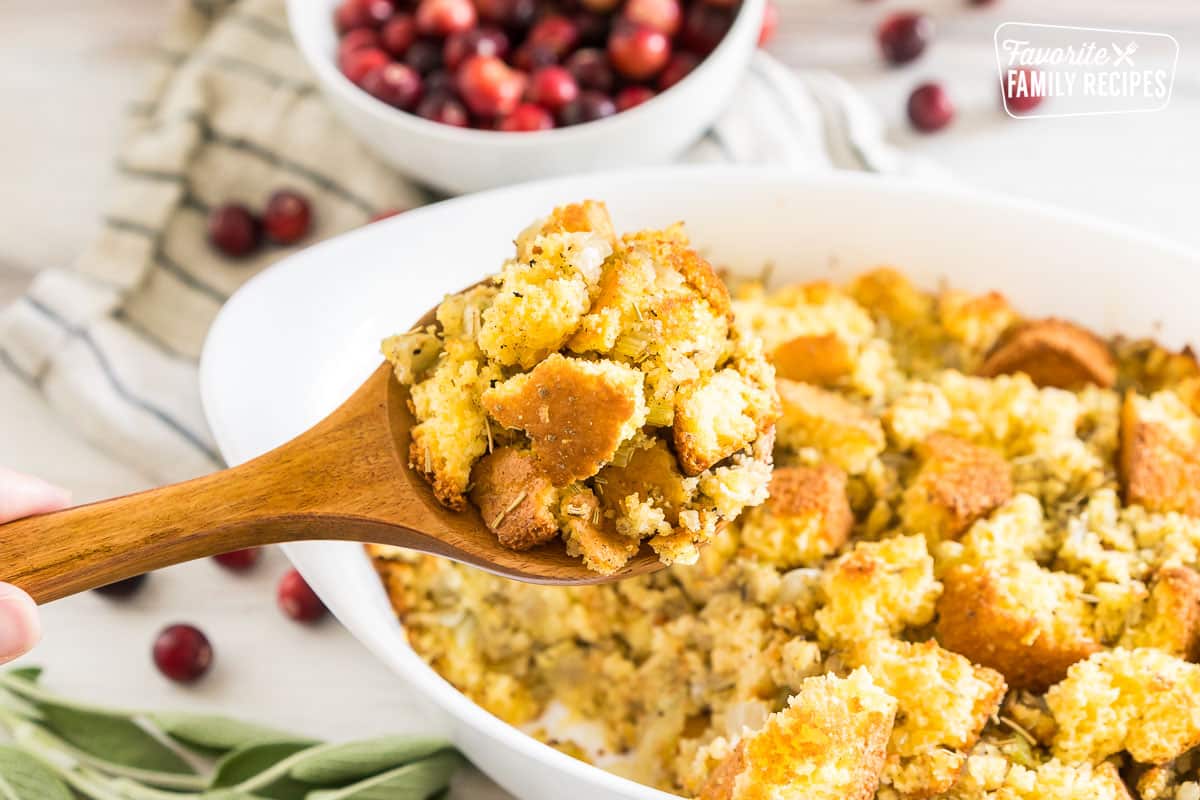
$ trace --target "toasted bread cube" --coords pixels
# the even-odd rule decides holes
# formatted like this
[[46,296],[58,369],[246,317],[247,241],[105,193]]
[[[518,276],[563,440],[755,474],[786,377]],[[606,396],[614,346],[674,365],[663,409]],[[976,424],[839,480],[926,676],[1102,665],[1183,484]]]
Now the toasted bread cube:
[[914,480],[904,494],[900,513],[906,530],[913,533],[923,533],[933,542],[960,537],[974,522],[1008,501],[1013,495],[1010,466],[1002,456],[994,451],[945,433],[937,433],[928,437],[918,450],[922,463]]
[[981,565],[959,564],[943,575],[944,591],[938,604],[937,637],[942,646],[1001,673],[1011,687],[1040,692],[1061,679],[1071,665],[1101,649],[1091,630],[1091,609],[1080,596],[1085,586],[1077,576],[1043,569],[1030,559],[1007,562],[991,561]]
[[633,436],[645,421],[646,409],[642,391],[643,375],[636,370],[613,362],[589,362],[553,354],[528,373],[521,373],[482,392],[482,405],[490,416],[506,427],[523,430],[532,441],[532,452],[539,468],[558,487],[595,475],[602,466],[610,461],[621,443]]
[[962,656],[941,648],[934,642],[910,643],[888,638],[878,638],[851,649],[851,665],[865,667],[879,686],[898,701],[898,712],[890,740],[883,782],[905,797],[923,798],[947,791],[953,785],[989,718],[997,712],[1006,690],[1002,676],[993,670],[976,666]]
[[973,351],[989,351],[1006,329],[1018,320],[1018,315],[1002,294],[994,291],[979,295],[953,290],[944,290],[937,298],[938,319],[948,335]]
[[768,357],[774,365],[778,376],[785,379],[825,386],[831,385],[852,374],[854,370],[854,358],[849,346],[836,332],[817,335],[804,335],[793,337],[774,348]]
[[563,536],[567,553],[573,557],[581,557],[588,569],[603,574],[612,574],[625,565],[641,546],[638,539],[620,535],[616,530],[613,519],[603,514],[599,500],[591,490],[583,489],[564,498],[560,507]]
[[803,798],[807,800],[869,800],[875,796],[896,709],[896,701],[874,684],[866,670],[857,670],[843,680],[832,675],[806,679],[800,691],[789,700],[788,708],[770,716],[762,729],[741,739],[713,772],[699,795],[699,800],[767,800],[771,798]]
[[471,499],[478,508],[484,521],[506,548],[525,550],[554,538],[558,532],[556,516],[559,494],[551,482],[538,468],[530,452],[509,446],[500,448],[478,460],[472,472]]
[[616,245],[616,235],[605,203],[592,200],[587,200],[581,203],[574,203],[555,208],[548,217],[533,223],[518,235],[516,242],[518,258],[526,261],[541,254],[539,248],[544,246],[543,237],[567,234],[591,234],[611,247]]
[[782,407],[782,416],[777,426],[777,442],[780,446],[795,450],[814,448],[852,475],[862,473],[876,456],[884,449],[886,443],[881,423],[858,406],[837,394],[809,384],[780,379],[777,384]]
[[634,494],[640,500],[650,500],[665,513],[667,519],[673,526],[677,522],[680,509],[690,500],[695,491],[686,480],[675,457],[665,442],[655,439],[646,446],[634,449],[627,462],[622,466],[611,464],[602,469],[595,482],[596,491],[604,505],[610,509],[618,508],[627,497]]
[[978,371],[980,375],[988,377],[1019,372],[1026,373],[1037,386],[1067,389],[1079,389],[1090,383],[1107,389],[1115,383],[1117,375],[1116,363],[1106,343],[1087,330],[1068,322],[1056,319],[1045,319],[1022,324],[1005,336],[988,355]]
[[822,640],[831,643],[850,643],[882,635],[894,635],[911,626],[921,626],[931,621],[942,586],[933,576],[933,561],[928,552],[924,536],[896,536],[877,542],[858,542],[850,552],[829,563],[823,571],[821,583],[827,604],[816,613],[815,617]]
[[1165,764],[1200,744],[1200,667],[1153,648],[1126,649],[1119,648],[1098,653],[1072,667],[1066,678],[1048,691],[1045,700],[1058,725],[1053,745],[1054,755],[1067,762],[1090,761],[1094,763],[1126,750],[1135,760],[1144,764]]
[[856,300],[875,315],[884,317],[903,327],[914,327],[923,325],[931,315],[933,302],[930,296],[914,287],[903,274],[893,268],[881,267],[859,275],[850,284],[849,291]]
[[1175,511],[1191,516],[1200,516],[1200,443],[1197,439],[1195,415],[1172,393],[1160,392],[1147,399],[1129,391],[1122,404],[1119,465],[1125,503],[1140,505],[1150,511],[1163,512]]
[[740,537],[742,545],[765,561],[780,569],[812,565],[841,548],[849,538],[854,519],[846,492],[847,473],[830,463],[813,467],[779,467],[774,470],[769,487],[770,496],[766,504],[747,511],[740,526]]
[[1120,644],[1126,648],[1154,647],[1176,656],[1194,661],[1200,658],[1200,573],[1189,567],[1181,565],[1160,567],[1151,587],[1147,605],[1138,624],[1124,633]]
[[737,370],[727,368],[682,387],[677,393],[673,426],[673,438],[680,465],[688,476],[695,476],[750,444],[773,420],[774,398]]

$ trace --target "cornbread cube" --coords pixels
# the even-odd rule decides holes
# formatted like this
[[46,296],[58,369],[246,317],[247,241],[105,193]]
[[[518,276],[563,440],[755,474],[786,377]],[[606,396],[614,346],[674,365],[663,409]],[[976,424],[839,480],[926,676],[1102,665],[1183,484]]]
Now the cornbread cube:
[[618,534],[613,518],[603,515],[599,499],[590,489],[584,489],[565,498],[560,505],[560,517],[566,552],[573,557],[580,557],[588,568],[601,574],[612,574],[625,565],[638,550],[640,545],[639,540]]
[[872,460],[884,449],[886,442],[880,422],[858,406],[840,395],[809,384],[780,379],[777,386],[782,406],[782,415],[777,425],[777,444],[793,450],[813,448],[852,475],[863,473]]
[[938,603],[937,637],[942,646],[1001,673],[1011,687],[1041,692],[1062,678],[1072,664],[1101,649],[1092,634],[1091,609],[1082,598],[1084,583],[1076,575],[1046,570],[1029,559],[1008,562],[992,561],[980,565],[958,564],[941,577],[945,588]]
[[924,534],[933,542],[958,538],[977,520],[1008,501],[1013,495],[1010,466],[1006,460],[993,450],[976,445],[949,434],[939,433],[929,436],[918,450],[922,466],[904,494],[900,514],[907,531]]
[[858,542],[850,552],[830,562],[824,569],[821,584],[827,604],[814,615],[822,641],[833,643],[850,643],[884,635],[898,634],[907,627],[924,625],[931,621],[943,585],[933,577],[933,561],[927,550],[924,536],[897,536],[877,542]]
[[866,670],[857,670],[845,679],[828,676],[807,679],[798,693],[789,699],[788,708],[770,716],[762,729],[742,738],[714,771],[699,795],[699,800],[763,800],[794,797],[809,800],[870,800],[875,794],[896,709],[896,701],[876,685]]
[[833,385],[854,372],[853,354],[848,344],[836,333],[825,334],[796,336],[775,347],[769,354],[769,359],[775,367],[778,376],[790,380],[824,386]]
[[881,267],[858,276],[850,284],[849,291],[856,301],[875,315],[884,317],[896,324],[906,327],[917,327],[928,324],[932,314],[933,301],[930,296],[916,288],[907,278],[894,268]]
[[1066,762],[1090,761],[1094,763],[1125,750],[1137,761],[1146,764],[1165,764],[1200,744],[1200,667],[1153,648],[1126,649],[1118,648],[1096,654],[1072,667],[1066,678],[1048,691],[1045,700],[1059,727],[1053,743],[1054,755]]
[[610,464],[601,470],[595,482],[597,493],[604,505],[612,510],[632,495],[640,501],[650,501],[664,512],[666,520],[673,525],[678,521],[679,512],[695,493],[694,482],[688,481],[680,471],[677,461],[664,441],[652,440],[644,446],[635,447],[624,465]]
[[1000,674],[990,669],[976,666],[962,656],[941,648],[934,642],[910,643],[888,638],[878,638],[851,649],[851,665],[865,667],[878,685],[898,702],[896,721],[891,734],[883,780],[903,797],[924,798],[947,790],[953,785],[989,718],[996,713],[1004,696],[1006,685]]
[[1121,413],[1120,470],[1126,504],[1139,504],[1150,511],[1175,511],[1192,516],[1200,516],[1200,436],[1197,418],[1174,393],[1163,391],[1146,399],[1131,391],[1125,395]]
[[937,299],[937,311],[939,320],[943,328],[950,337],[976,352],[989,351],[1003,333],[1020,318],[1002,294],[994,291],[979,295],[972,295],[966,292],[948,289],[941,292]]
[[1155,647],[1176,656],[1194,661],[1200,658],[1200,574],[1193,569],[1182,565],[1168,565],[1159,569],[1151,586],[1147,605],[1137,625],[1125,631],[1121,643],[1126,648]]
[[517,258],[506,263],[500,279],[500,287],[491,303],[482,313],[478,344],[490,360],[503,366],[518,365],[527,370],[550,354],[562,348],[588,311],[602,274],[604,263],[614,251],[615,239],[604,204],[588,202],[580,206],[566,206],[555,210],[549,218],[522,233],[517,241]]
[[478,460],[472,471],[470,497],[479,509],[482,518],[504,546],[517,550],[525,550],[554,538],[559,531],[556,516],[559,493],[548,478],[538,468],[529,451],[510,446],[500,448]]
[[986,377],[1022,372],[1029,376],[1037,386],[1067,389],[1079,389],[1090,383],[1107,389],[1115,383],[1117,375],[1116,363],[1106,343],[1087,330],[1064,320],[1047,319],[1027,322],[1010,331],[987,356],[977,373]]
[[768,503],[746,511],[740,526],[740,539],[743,546],[765,561],[779,568],[788,568],[816,564],[822,558],[836,551],[848,540],[854,519],[846,492],[847,477],[844,470],[829,463],[813,467],[777,467],[771,477]]
[[677,394],[673,427],[673,438],[680,465],[688,476],[695,476],[751,443],[763,430],[774,422],[774,399],[769,390],[765,392],[749,377],[738,370],[727,368],[681,387]]
[[596,474],[604,463],[610,461],[619,446],[635,434],[645,421],[646,411],[642,390],[643,375],[636,370],[613,362],[595,362],[563,357],[556,353],[547,358],[531,371],[519,374],[484,391],[481,398],[482,405],[490,416],[504,426],[525,431],[532,443],[532,452],[539,468],[558,487]]

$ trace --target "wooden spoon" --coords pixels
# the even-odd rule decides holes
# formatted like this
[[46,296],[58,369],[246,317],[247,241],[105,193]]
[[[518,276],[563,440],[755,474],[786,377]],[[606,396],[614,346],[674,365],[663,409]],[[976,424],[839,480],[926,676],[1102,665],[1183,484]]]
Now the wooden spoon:
[[[450,511],[437,502],[424,478],[407,467],[412,416],[407,407],[407,394],[385,362],[334,413],[297,438],[245,464],[185,482],[0,525],[0,580],[20,586],[40,604],[177,563],[248,547],[300,540],[347,540],[395,545],[447,557],[512,579],[541,584],[586,584],[610,582],[663,567],[647,546],[615,574],[600,576],[566,553],[561,540],[520,552],[502,547],[473,507],[464,512]],[[417,326],[432,323],[432,311]]]

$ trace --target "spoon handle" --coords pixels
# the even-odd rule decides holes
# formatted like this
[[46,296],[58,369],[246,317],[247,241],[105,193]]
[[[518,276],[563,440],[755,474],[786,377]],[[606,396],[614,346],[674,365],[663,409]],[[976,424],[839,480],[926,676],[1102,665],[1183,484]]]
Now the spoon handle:
[[275,450],[239,466],[180,483],[0,525],[0,580],[22,587],[40,604],[173,564],[248,547],[295,540],[346,539],[365,541],[396,541],[397,528],[370,519],[380,508],[382,496],[390,510],[417,499],[405,496],[406,482],[395,479],[402,466],[391,443],[381,375],[377,373],[346,403],[317,426]]

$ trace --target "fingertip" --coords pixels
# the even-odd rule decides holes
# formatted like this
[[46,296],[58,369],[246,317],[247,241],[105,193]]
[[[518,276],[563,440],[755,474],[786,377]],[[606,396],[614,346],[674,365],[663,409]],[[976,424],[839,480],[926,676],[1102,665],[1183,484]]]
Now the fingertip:
[[63,508],[70,504],[71,497],[68,491],[36,477],[6,469],[0,468],[0,522],[7,521],[34,514],[45,513]]
[[5,663],[25,654],[37,644],[41,637],[41,627],[36,604],[28,594],[19,588],[8,584],[0,583],[0,663]]

